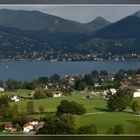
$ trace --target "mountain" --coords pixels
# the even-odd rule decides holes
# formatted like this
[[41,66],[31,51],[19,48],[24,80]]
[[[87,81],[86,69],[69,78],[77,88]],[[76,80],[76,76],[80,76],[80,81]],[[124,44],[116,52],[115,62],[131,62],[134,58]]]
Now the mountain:
[[94,34],[94,36],[103,38],[114,39],[127,39],[129,38],[140,39],[140,11],[137,12],[120,20],[98,31]]
[[100,17],[97,18],[90,23],[84,24],[69,20],[37,11],[12,10],[2,9],[0,11],[0,57],[7,56],[9,57],[16,54],[20,55],[24,54],[27,55],[36,51],[40,53],[52,52],[52,50],[55,52],[72,52],[91,53],[98,52],[107,54],[109,51],[113,54],[139,53],[140,53],[140,10],[132,15],[126,17],[114,23],[110,23],[104,19]]
[[90,38],[89,40],[79,44],[76,48],[78,51],[85,52],[85,51],[92,52],[99,52],[106,53],[110,52],[113,54],[121,54],[136,53],[140,53],[140,11],[137,12],[120,20],[105,27],[96,31],[91,33],[89,38]]
[[49,32],[67,32],[80,33],[92,31],[86,27],[82,24],[74,21],[65,19],[55,16],[40,12],[41,11],[33,11],[15,10],[1,9],[0,12],[0,26],[8,27],[13,28],[19,29],[22,30],[45,30]]
[[44,13],[37,11],[12,10],[5,9],[1,9],[0,12],[0,47],[1,51],[0,54],[12,54],[20,52],[20,53],[25,51],[26,52],[41,51],[39,52],[46,51],[54,50],[61,51],[66,49],[66,50],[73,46],[82,41],[86,41],[87,40],[86,33],[91,32],[91,30],[84,25],[80,23],[70,20],[65,19],[55,16]]
[[110,22],[105,19],[101,17],[97,17],[92,21],[90,22],[85,24],[86,26],[94,30],[94,31],[105,27],[111,24],[111,22]]

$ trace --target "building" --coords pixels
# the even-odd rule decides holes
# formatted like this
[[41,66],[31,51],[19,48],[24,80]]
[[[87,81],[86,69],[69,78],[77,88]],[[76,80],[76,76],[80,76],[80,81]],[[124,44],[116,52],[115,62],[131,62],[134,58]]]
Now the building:
[[16,102],[20,101],[19,97],[16,95],[14,95],[11,99],[11,100]]
[[0,87],[0,92],[4,92],[4,88]]
[[51,95],[52,94],[54,98],[57,97],[61,97],[63,94],[63,92],[59,91],[51,91]]
[[8,132],[15,132],[16,130],[17,129],[13,128],[13,126],[12,122],[0,122],[0,126],[4,125],[2,126],[6,127],[3,129]]
[[44,126],[45,122],[41,121],[39,122],[38,120],[34,120],[32,121],[31,121],[23,126],[23,132],[26,133],[31,134],[35,134],[38,130]]
[[137,90],[133,93],[133,97],[135,97],[133,98],[140,97],[140,89],[136,89]]

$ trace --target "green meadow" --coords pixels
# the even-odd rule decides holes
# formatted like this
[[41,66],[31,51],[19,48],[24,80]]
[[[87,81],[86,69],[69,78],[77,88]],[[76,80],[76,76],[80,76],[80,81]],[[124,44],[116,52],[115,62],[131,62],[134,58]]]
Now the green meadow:
[[[84,92],[75,92],[70,96],[66,96],[58,98],[48,98],[36,100],[32,100],[34,103],[35,112],[39,112],[39,107],[40,105],[44,107],[45,108],[45,112],[55,112],[57,109],[57,107],[63,99],[64,100],[75,101],[79,103],[84,105],[86,107],[87,113],[83,115],[75,115],[75,124],[76,128],[79,128],[80,126],[87,125],[93,123],[95,123],[96,126],[98,131],[98,134],[105,134],[108,129],[113,127],[117,124],[122,124],[125,130],[125,133],[128,134],[135,133],[134,130],[135,126],[134,124],[139,121],[140,123],[140,115],[138,115],[132,112],[130,108],[128,108],[123,112],[109,112],[108,113],[106,104],[107,105],[106,101],[99,96],[96,97],[92,99],[84,99],[81,97],[86,97],[88,94]],[[11,106],[15,104],[17,105],[19,110],[25,110],[27,101],[31,101],[28,99],[22,99],[18,102],[11,102]],[[32,91],[26,90],[18,90],[17,93],[19,95],[27,95]],[[46,115],[44,114],[39,114],[37,115],[32,115],[36,118],[37,118],[41,117]],[[6,92],[3,94],[12,94],[7,92]],[[140,99],[139,97],[138,101]]]

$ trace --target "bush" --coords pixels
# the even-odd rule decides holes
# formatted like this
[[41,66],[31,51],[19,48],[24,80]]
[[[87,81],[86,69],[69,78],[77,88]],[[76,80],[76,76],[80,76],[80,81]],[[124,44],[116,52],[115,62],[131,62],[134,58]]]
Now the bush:
[[39,99],[46,98],[46,94],[41,90],[36,90],[34,95],[34,99]]
[[93,124],[89,125],[83,126],[76,130],[76,133],[79,134],[97,134],[97,130],[95,124]]
[[131,107],[134,112],[139,113],[140,113],[140,101],[136,100],[134,100]]
[[124,134],[124,129],[122,125],[120,124],[119,124],[115,126],[114,129],[114,134]]

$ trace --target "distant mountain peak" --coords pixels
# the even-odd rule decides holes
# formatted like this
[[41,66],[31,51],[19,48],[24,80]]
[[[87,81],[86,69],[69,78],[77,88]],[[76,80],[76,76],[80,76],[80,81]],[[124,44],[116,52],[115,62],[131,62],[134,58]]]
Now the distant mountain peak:
[[97,20],[104,20],[108,21],[104,18],[99,16],[95,18],[94,21]]
[[132,15],[140,18],[140,11],[137,11],[137,12]]
[[111,24],[109,21],[104,18],[99,16],[100,17],[96,17],[95,19],[85,25],[91,28],[93,28],[93,30],[97,30],[103,28],[108,25]]

